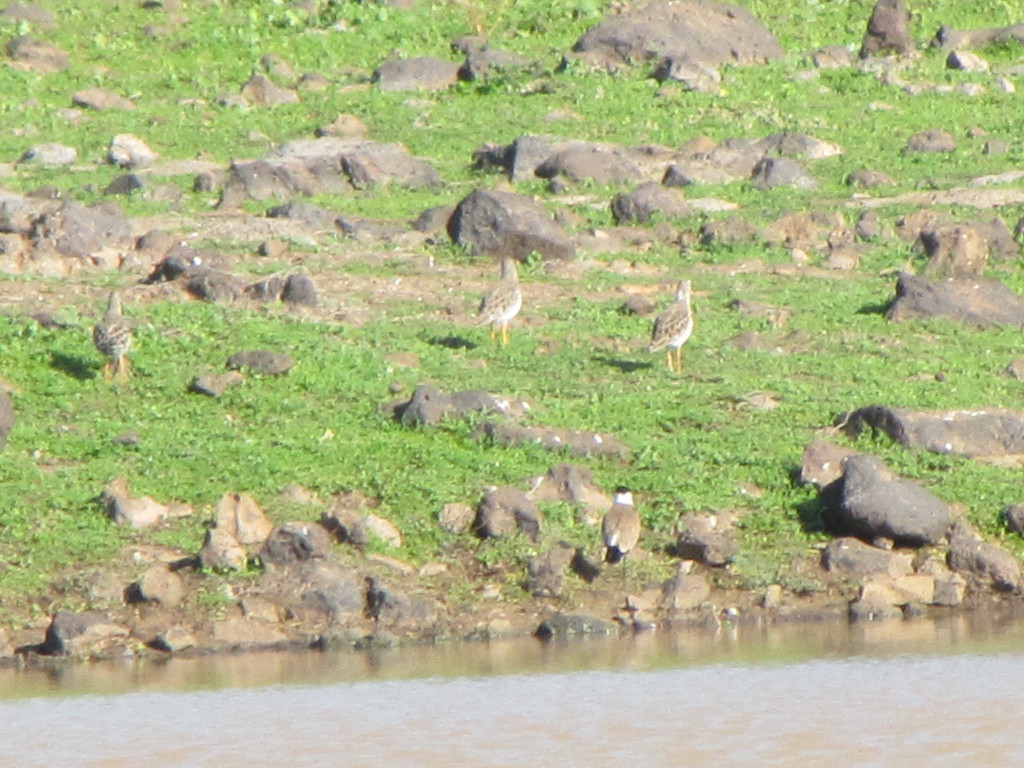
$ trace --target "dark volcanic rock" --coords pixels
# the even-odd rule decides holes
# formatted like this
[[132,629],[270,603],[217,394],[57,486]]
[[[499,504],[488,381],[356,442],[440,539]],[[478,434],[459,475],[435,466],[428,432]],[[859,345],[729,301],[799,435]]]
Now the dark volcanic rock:
[[573,46],[573,52],[590,62],[610,68],[626,63],[636,63],[670,57],[708,65],[761,63],[782,57],[782,48],[772,34],[743,6],[710,0],[677,0],[673,2],[652,2],[608,18],[586,32]]
[[562,637],[586,635],[614,635],[618,633],[617,624],[587,615],[558,613],[540,624],[535,632],[536,637],[543,639],[549,639],[555,637]]
[[929,259],[923,274],[929,278],[976,278],[982,275],[987,265],[989,253],[988,245],[983,234],[971,225],[955,225],[942,227],[921,229],[920,241]]
[[911,53],[915,49],[909,30],[910,14],[903,0],[878,0],[873,8],[861,46],[860,53],[861,58],[882,54],[894,53],[900,55]]
[[438,616],[437,606],[423,599],[408,596],[399,591],[386,586],[377,578],[369,577],[366,580],[366,615],[373,619],[379,629],[388,629],[394,631],[421,631],[436,623]]
[[676,555],[685,560],[693,560],[709,566],[718,567],[728,565],[739,551],[739,546],[734,537],[730,519],[717,515],[694,515],[684,515],[679,524],[680,529],[674,549]]
[[645,177],[644,171],[621,151],[600,146],[580,143],[570,146],[548,157],[535,169],[535,175],[541,178],[550,179],[561,177],[573,182],[589,180],[602,185],[621,184],[627,182],[637,182]]
[[320,559],[313,559],[279,571],[269,572],[261,581],[267,580],[267,590],[286,606],[293,609],[300,617],[307,612],[314,612],[335,623],[344,623],[363,616],[365,608],[365,596],[363,580],[356,570]]
[[218,397],[222,395],[231,387],[240,385],[245,380],[243,375],[236,371],[230,371],[224,374],[195,376],[188,389],[192,392],[212,397]]
[[6,51],[11,60],[13,68],[24,69],[43,74],[55,73],[66,70],[69,66],[69,56],[54,44],[24,35],[20,35],[11,39],[6,46]]
[[1018,456],[1024,454],[1024,412],[1005,409],[987,409],[940,411],[914,411],[872,404],[842,416],[845,431],[854,437],[866,429],[883,433],[905,447],[922,449],[941,454],[958,454],[974,457]]
[[912,573],[912,555],[879,548],[852,537],[840,537],[829,542],[822,553],[822,565],[831,573],[859,579],[872,574],[886,574],[895,578]]
[[535,597],[557,597],[561,594],[565,573],[574,559],[575,551],[572,546],[564,542],[560,542],[542,555],[535,556],[529,560],[527,567],[526,590]]
[[904,149],[904,154],[923,153],[933,154],[938,153],[950,153],[956,151],[956,142],[952,135],[945,131],[932,129],[913,134],[909,139]]
[[995,45],[1024,45],[1024,22],[1005,27],[995,28],[985,28],[969,30],[954,30],[943,24],[931,42],[931,47],[939,47],[947,50],[969,48],[982,48]]
[[435,91],[447,89],[458,82],[460,68],[459,64],[431,57],[417,57],[408,59],[395,59],[381,64],[374,73],[373,79],[382,91]]
[[518,530],[535,542],[539,539],[540,532],[543,522],[543,516],[539,508],[522,492],[510,486],[488,489],[478,505],[473,527],[474,533],[481,538],[498,538],[508,536]]
[[325,527],[316,523],[290,522],[274,528],[260,552],[260,558],[265,565],[280,566],[317,558],[324,558],[330,553],[331,537]]
[[281,375],[288,372],[294,365],[292,358],[288,355],[267,350],[250,350],[236,353],[228,357],[227,366],[232,369],[240,369],[245,368],[262,375],[272,376]]
[[506,192],[478,189],[462,200],[456,207],[448,223],[448,231],[453,241],[462,246],[468,247],[479,253],[522,260],[536,252],[545,258],[566,259],[575,256],[575,248],[563,230],[540,204],[530,198]]
[[752,183],[755,188],[765,190],[780,186],[787,186],[802,189],[813,189],[817,187],[817,182],[805,171],[801,165],[792,159],[781,157],[764,157],[754,168],[752,174]]
[[1021,576],[1020,563],[1012,554],[996,544],[982,541],[975,531],[964,521],[958,521],[950,535],[948,558],[949,567],[954,571],[971,576],[986,586],[1002,591],[1018,591],[1021,586]]
[[1024,504],[1012,504],[1006,506],[1002,511],[1001,515],[1006,525],[1008,530],[1019,535],[1024,535]]
[[305,274],[297,273],[289,275],[285,282],[281,295],[281,299],[284,303],[296,306],[315,307],[317,303],[317,292],[312,278]]
[[617,224],[638,222],[643,223],[650,221],[653,216],[657,215],[663,218],[680,218],[689,215],[690,209],[683,195],[674,190],[653,182],[648,182],[638,187],[632,192],[616,195],[611,202],[611,210]]
[[69,611],[57,611],[47,629],[41,652],[54,655],[95,656],[101,655],[126,642],[129,632],[126,628],[111,621],[106,614],[94,611],[75,612]]
[[66,202],[53,212],[45,213],[34,222],[32,234],[33,245],[36,250],[52,250],[64,256],[73,257],[89,262],[94,259],[96,253],[108,248],[124,251],[130,250],[134,244],[134,235],[131,224],[116,205],[104,203],[87,206],[73,202]]
[[552,451],[566,451],[572,457],[603,456],[618,458],[628,458],[631,449],[613,436],[581,430],[522,425],[508,423],[486,422],[480,426],[479,432],[496,443],[504,445],[535,444]]
[[395,416],[403,425],[410,426],[421,424],[433,425],[438,423],[447,416],[460,417],[469,413],[501,413],[502,409],[494,397],[482,390],[468,390],[448,395],[428,384],[420,384],[408,401],[394,405]]
[[838,533],[856,536],[865,540],[888,539],[900,545],[914,547],[936,544],[944,540],[952,520],[952,511],[947,503],[939,499],[917,483],[899,478],[890,471],[879,458],[858,453],[843,461],[844,474],[838,494],[838,503],[830,504],[822,514],[826,527]]
[[[241,279],[229,273],[202,267],[188,269],[184,274],[186,278],[185,290],[197,299],[213,303],[229,302],[238,301],[244,294],[244,285]],[[165,262],[169,261],[173,257],[169,257]]]
[[988,279],[935,281],[902,272],[898,279],[895,299],[887,313],[887,319],[895,321],[927,317],[946,317],[976,326],[1004,325],[1024,326],[1024,300],[997,280]]
[[699,607],[707,601],[711,594],[711,587],[704,575],[679,573],[662,583],[659,604],[659,608],[665,612],[672,613],[694,609]]

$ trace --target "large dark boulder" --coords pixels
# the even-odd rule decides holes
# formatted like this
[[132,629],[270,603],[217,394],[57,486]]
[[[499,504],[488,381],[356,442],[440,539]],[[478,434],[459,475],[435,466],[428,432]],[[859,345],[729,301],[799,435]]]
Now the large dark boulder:
[[127,628],[114,622],[105,613],[94,611],[77,612],[62,610],[54,615],[46,631],[45,639],[40,649],[43,653],[55,655],[101,656],[127,643],[129,632]]
[[627,63],[639,63],[667,58],[715,66],[726,64],[753,64],[781,58],[783,51],[775,37],[748,11],[740,5],[709,0],[677,0],[668,2],[653,2],[608,18],[586,32],[573,46],[573,54],[593,64],[611,68]]
[[530,559],[527,565],[527,575],[525,587],[530,594],[536,597],[558,597],[562,592],[565,573],[574,559],[576,553],[573,547],[565,542],[560,542],[551,549]]
[[447,417],[461,417],[471,413],[496,414],[503,412],[500,404],[492,395],[481,390],[466,390],[450,394],[445,393],[428,384],[422,384],[416,387],[408,401],[395,403],[392,407],[395,416],[404,426],[435,425]]
[[826,527],[839,535],[851,535],[869,541],[888,539],[899,545],[913,547],[937,544],[944,540],[953,518],[950,506],[917,483],[900,478],[890,471],[878,457],[858,453],[843,460],[844,476],[837,483],[839,488],[830,488],[825,495],[827,505],[821,516]]
[[459,202],[448,223],[448,232],[453,241],[478,253],[523,260],[535,252],[545,258],[568,259],[575,255],[575,247],[561,227],[539,203],[531,198],[506,192],[478,189]]
[[997,280],[987,279],[958,280],[954,279],[938,281],[903,273],[897,280],[896,296],[887,313],[887,318],[892,321],[902,321],[915,318],[944,317],[969,324],[983,327],[995,325],[1024,326],[1024,300]]
[[857,579],[874,574],[884,574],[895,578],[912,573],[912,556],[908,553],[879,548],[852,537],[840,537],[829,542],[822,553],[822,565],[830,573]]
[[841,420],[847,433],[855,437],[866,430],[884,434],[902,446],[943,454],[958,454],[970,457],[995,457],[1024,455],[1024,412],[1004,409],[988,409],[937,411],[914,411],[877,405],[870,405],[844,415]]

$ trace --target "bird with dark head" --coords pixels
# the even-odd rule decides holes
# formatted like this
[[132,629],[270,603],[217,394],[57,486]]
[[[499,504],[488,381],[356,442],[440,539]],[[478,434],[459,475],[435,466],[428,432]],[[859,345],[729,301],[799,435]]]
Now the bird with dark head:
[[94,326],[93,333],[94,347],[107,358],[103,368],[103,378],[108,381],[113,373],[119,382],[123,383],[127,380],[129,373],[128,361],[125,357],[132,344],[132,330],[122,317],[121,300],[119,294],[115,291],[109,294],[107,307],[103,318]]
[[[691,306],[691,281],[682,279],[678,284],[675,302],[655,319],[649,349],[651,353],[667,348],[667,359],[670,372],[681,373],[682,369],[681,358],[681,349],[693,332],[694,324]],[[675,349],[675,358],[672,357]]]
[[605,548],[605,562],[612,564],[617,563],[636,546],[641,530],[640,518],[633,502],[632,492],[621,486],[616,489],[613,499],[613,504],[602,520],[602,536]]
[[477,325],[491,325],[490,337],[492,342],[500,331],[503,346],[508,345],[508,326],[521,309],[523,300],[519,285],[515,259],[504,257],[501,261],[501,278],[482,299],[477,314]]

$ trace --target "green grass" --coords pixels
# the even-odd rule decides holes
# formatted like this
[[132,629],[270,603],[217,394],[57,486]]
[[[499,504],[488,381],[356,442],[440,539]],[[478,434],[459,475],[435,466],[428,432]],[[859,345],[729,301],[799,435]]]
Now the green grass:
[[[881,314],[896,284],[890,270],[923,260],[907,246],[888,239],[864,254],[859,270],[827,279],[726,271],[738,262],[790,263],[787,250],[739,246],[601,254],[694,276],[698,330],[685,351],[683,377],[673,377],[641,347],[649,321],[622,314],[609,293],[624,284],[649,281],[593,269],[576,285],[533,264],[522,279],[579,291],[577,300],[523,310],[541,322],[518,328],[508,349],[489,349],[485,332],[433,319],[435,307],[395,303],[361,328],[197,303],[158,303],[127,309],[136,326],[135,377],[123,389],[101,381],[88,333],[94,318],[71,314],[72,328],[49,331],[21,317],[0,318],[0,349],[19,418],[0,465],[0,597],[39,595],[62,568],[102,565],[130,542],[149,540],[195,550],[217,499],[227,491],[251,492],[277,521],[298,513],[276,494],[294,481],[326,497],[350,487],[381,499],[381,512],[404,532],[401,557],[421,563],[468,545],[482,562],[521,561],[536,549],[521,542],[468,543],[438,531],[434,516],[446,501],[477,501],[485,484],[520,483],[564,458],[533,447],[504,448],[477,441],[470,421],[410,431],[381,415],[392,385],[430,381],[446,391],[477,387],[530,401],[536,423],[611,432],[633,448],[632,463],[584,460],[604,489],[626,481],[637,491],[652,544],[666,542],[680,513],[728,509],[741,513],[743,553],[734,570],[744,585],[786,581],[789,563],[819,540],[814,493],[791,482],[804,445],[845,410],[875,402],[913,408],[964,408],[1016,403],[1021,387],[1000,372],[1019,352],[1019,330],[968,328],[945,322],[889,324]],[[867,166],[897,178],[892,195],[930,186],[945,188],[1021,164],[1018,97],[992,88],[989,77],[946,71],[942,52],[927,50],[900,75],[908,83],[954,87],[912,95],[856,68],[811,72],[809,53],[823,44],[858,45],[872,2],[755,1],[747,4],[780,38],[786,57],[765,67],[725,68],[723,95],[675,92],[661,98],[646,66],[612,76],[573,63],[558,73],[561,56],[611,5],[604,1],[422,3],[411,12],[371,3],[325,0],[309,18],[279,0],[187,4],[188,24],[133,3],[50,1],[59,23],[53,31],[0,21],[5,39],[21,32],[51,41],[72,55],[70,70],[48,76],[0,68],[0,114],[14,129],[0,134],[0,161],[12,162],[36,142],[59,141],[77,147],[84,167],[71,171],[18,166],[2,185],[21,191],[52,183],[70,198],[90,203],[119,171],[101,163],[115,133],[137,133],[167,161],[202,156],[220,163],[262,155],[269,144],[307,136],[341,112],[357,114],[376,141],[398,141],[435,164],[447,183],[437,192],[382,189],[313,201],[345,215],[404,220],[501,178],[471,170],[473,148],[534,132],[620,143],[677,146],[696,136],[757,138],[780,131],[804,132],[844,147],[845,155],[809,164],[820,189],[759,191],[745,183],[686,190],[690,196],[717,196],[739,203],[742,215],[760,225],[795,210],[835,211],[854,223],[845,177]],[[451,57],[449,40],[482,28],[496,46],[537,60],[539,66],[430,94],[383,93],[366,82],[389,53]],[[961,502],[984,533],[1004,540],[997,511],[1018,498],[1016,473],[959,459],[912,453],[866,437],[857,443],[950,501]],[[223,108],[217,97],[238,91],[268,53],[329,78],[333,87],[272,110]],[[133,493],[192,503],[198,513],[151,534],[126,533],[104,520],[97,498],[107,481],[128,476]],[[217,400],[186,393],[192,375],[221,370],[229,353],[258,346],[289,352],[299,364],[284,378],[251,378]],[[1012,3],[939,1],[915,10],[912,34],[923,44],[942,22],[961,29],[1016,22]],[[329,266],[339,241],[314,254],[318,265],[354,276],[391,275],[415,281],[424,259],[398,250]],[[132,113],[83,112],[78,125],[59,116],[76,90],[104,86],[136,100]],[[909,136],[930,127],[953,133],[960,149],[949,156],[903,156]],[[784,329],[741,317],[727,306],[735,297],[791,308],[794,316]],[[620,189],[583,184],[590,201],[572,206],[587,228],[613,225],[606,203]],[[597,535],[555,504],[545,539],[592,543]],[[170,178],[183,188],[182,214],[208,213],[211,196],[191,192],[188,179]],[[174,213],[173,207],[136,195],[119,201],[130,215]],[[729,339],[755,330],[783,351],[739,351]],[[471,257],[447,245],[424,246],[441,264],[465,264]],[[1020,58],[1019,48],[983,51],[997,68]],[[745,399],[760,390],[771,393],[779,407],[757,411]],[[1024,293],[1024,276],[1012,265],[997,273],[1012,289]],[[419,369],[393,367],[386,358],[399,351],[417,355]],[[1009,155],[984,155],[986,137],[1007,139]],[[895,203],[877,210],[888,224],[912,209]],[[86,277],[90,289],[122,283],[121,276]],[[238,268],[263,275],[283,266],[253,261]],[[964,83],[984,84],[985,93],[969,97],[955,88]],[[1011,226],[1024,212],[1019,206],[998,211]],[[132,430],[139,446],[123,447],[112,439]],[[473,343],[454,349],[439,341],[455,334]],[[546,196],[540,182],[520,184],[517,191]],[[454,295],[470,306],[476,296],[456,286]],[[718,215],[694,216],[692,230]],[[548,121],[556,111],[579,119]]]

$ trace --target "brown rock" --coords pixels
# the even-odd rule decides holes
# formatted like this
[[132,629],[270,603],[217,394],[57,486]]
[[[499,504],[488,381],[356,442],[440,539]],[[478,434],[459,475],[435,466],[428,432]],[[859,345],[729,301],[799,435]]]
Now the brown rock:
[[169,506],[158,503],[149,496],[133,498],[128,495],[127,480],[123,478],[115,478],[105,488],[101,496],[106,513],[114,522],[141,529],[154,527],[164,521],[169,513]]
[[89,88],[77,92],[71,97],[74,105],[101,111],[110,110],[120,110],[131,111],[136,109],[135,104],[128,99],[112,91],[102,88]]
[[294,104],[300,102],[299,95],[295,91],[278,86],[265,76],[258,74],[253,74],[249,81],[244,84],[240,91],[241,95],[254,104],[265,107],[272,107],[284,104]]
[[135,584],[135,591],[139,599],[145,601],[156,602],[168,607],[178,606],[184,597],[184,587],[181,577],[176,573],[170,570],[166,565],[161,564],[150,567]]
[[680,573],[662,583],[662,593],[660,608],[668,613],[689,610],[700,607],[710,597],[711,588],[704,576],[695,574],[686,574]]
[[248,563],[248,554],[246,550],[231,533],[221,528],[215,527],[208,530],[199,555],[202,567],[213,570],[227,570],[240,571],[245,569]]
[[59,611],[54,615],[45,635],[42,652],[55,655],[69,655],[81,657],[102,656],[126,642],[129,635],[128,628],[115,623],[104,613],[92,611],[77,612],[67,611]]
[[878,0],[873,8],[862,43],[860,51],[861,58],[892,53],[903,55],[911,53],[915,48],[909,30],[910,14],[903,0]]
[[473,523],[475,512],[471,505],[459,502],[444,504],[438,516],[439,527],[450,533],[459,534],[467,532]]
[[258,548],[262,546],[273,529],[273,524],[266,516],[252,497],[247,494],[228,493],[224,495],[218,503],[215,519],[215,528],[234,538],[240,545]]

